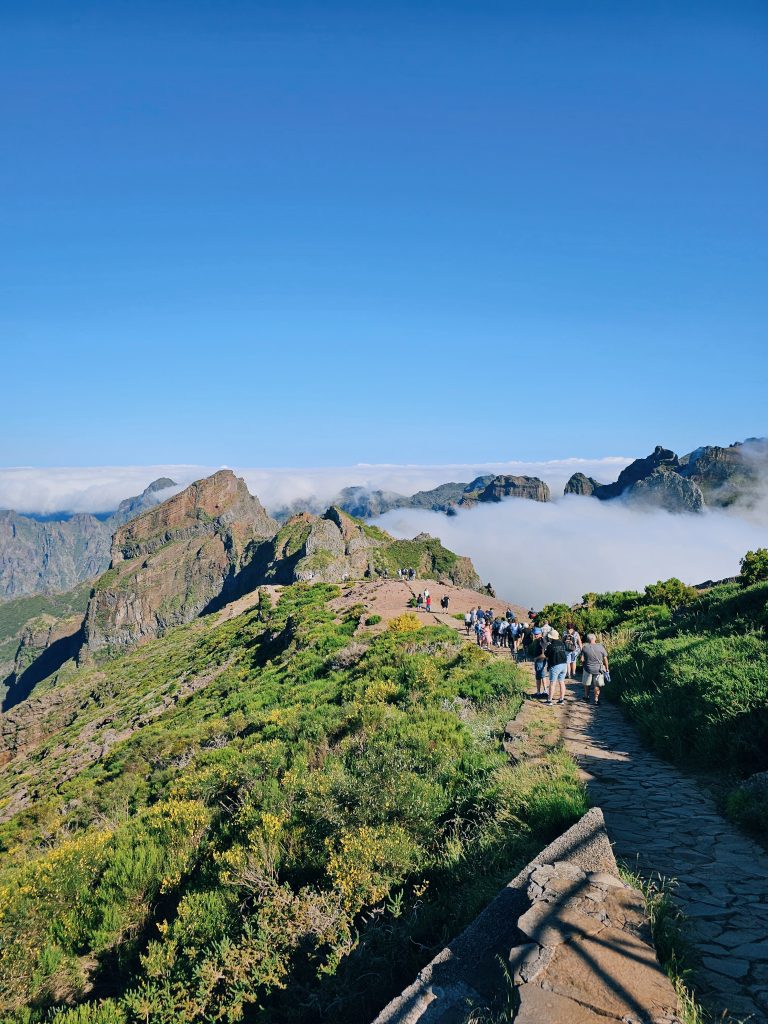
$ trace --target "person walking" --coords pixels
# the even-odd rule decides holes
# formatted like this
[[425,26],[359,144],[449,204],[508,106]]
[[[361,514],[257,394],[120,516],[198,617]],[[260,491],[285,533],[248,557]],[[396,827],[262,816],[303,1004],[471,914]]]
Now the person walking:
[[547,692],[545,676],[547,662],[545,654],[547,643],[539,627],[533,628],[532,649],[532,655],[534,663],[536,690],[536,699],[541,699],[549,696]]
[[465,631],[467,635],[469,635],[473,624],[472,618],[473,618],[471,610],[464,613],[464,617]]
[[431,610],[431,596],[429,591],[425,590],[425,597],[426,611],[429,613]]
[[606,649],[602,643],[598,643],[595,633],[588,633],[587,638],[587,643],[583,645],[581,653],[582,659],[582,680],[584,687],[584,699],[589,702],[589,692],[591,689],[593,705],[599,704],[600,696],[600,690],[604,685],[609,669],[608,654]]
[[486,620],[483,630],[483,643],[482,645],[485,649],[490,650],[492,643],[492,627],[489,621]]
[[556,683],[559,688],[559,695],[557,702],[560,706],[565,702],[565,680],[567,672],[567,649],[558,632],[553,628],[550,632],[545,652],[549,674],[549,697],[547,704],[552,706]]
[[575,678],[576,667],[577,661],[581,651],[582,645],[581,637],[575,628],[574,624],[568,624],[566,633],[563,639],[567,654],[568,678],[573,679]]

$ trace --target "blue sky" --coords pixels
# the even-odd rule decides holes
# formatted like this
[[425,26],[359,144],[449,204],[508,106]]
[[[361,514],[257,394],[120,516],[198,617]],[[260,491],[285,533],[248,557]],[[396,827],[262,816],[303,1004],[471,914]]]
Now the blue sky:
[[768,222],[768,7],[738,0],[725,3],[350,3],[56,2],[11,0],[3,5],[0,56],[0,336],[2,355],[0,464],[33,466],[168,463],[319,466],[367,462],[462,462],[646,453],[658,441],[680,450],[768,433],[765,409]]

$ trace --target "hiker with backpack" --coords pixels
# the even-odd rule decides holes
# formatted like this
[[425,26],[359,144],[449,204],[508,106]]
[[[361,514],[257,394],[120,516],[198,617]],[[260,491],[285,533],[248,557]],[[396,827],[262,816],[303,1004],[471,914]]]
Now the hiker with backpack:
[[559,688],[559,697],[556,704],[563,705],[565,700],[565,680],[567,672],[567,649],[557,630],[551,627],[545,651],[546,660],[549,671],[549,693],[547,704],[552,706],[556,683]]
[[581,638],[573,623],[568,624],[566,633],[563,639],[567,655],[568,678],[575,679],[576,664],[582,648]]

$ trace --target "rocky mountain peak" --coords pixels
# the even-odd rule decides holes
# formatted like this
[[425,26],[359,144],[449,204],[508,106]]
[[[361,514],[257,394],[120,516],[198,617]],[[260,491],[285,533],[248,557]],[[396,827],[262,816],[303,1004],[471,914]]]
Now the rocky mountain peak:
[[184,539],[196,534],[210,534],[220,527],[230,527],[239,541],[270,538],[276,531],[276,524],[268,515],[258,499],[250,494],[244,480],[235,476],[231,470],[219,470],[211,476],[195,482],[163,503],[154,506],[118,528],[112,540],[112,566],[121,561],[149,554],[176,539]]
[[161,504],[151,508],[117,529],[113,538],[111,569],[96,582],[86,615],[85,638],[88,649],[119,649],[163,633],[168,628],[191,620],[213,604],[235,593],[242,584],[241,576],[261,544],[274,536],[278,528],[255,496],[251,496],[244,481],[229,470],[221,470],[207,478],[199,480]]
[[479,496],[479,501],[499,501],[506,497],[515,497],[544,502],[548,502],[550,498],[550,491],[548,485],[536,477],[508,475],[500,475],[493,478]]

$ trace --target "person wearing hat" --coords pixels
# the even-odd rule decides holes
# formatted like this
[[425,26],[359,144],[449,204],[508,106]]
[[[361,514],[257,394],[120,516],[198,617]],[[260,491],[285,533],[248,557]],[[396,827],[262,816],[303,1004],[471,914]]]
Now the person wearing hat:
[[551,628],[545,650],[546,661],[549,671],[549,697],[547,702],[550,706],[553,702],[554,691],[556,682],[559,686],[559,695],[558,704],[564,704],[565,696],[565,680],[567,672],[567,651],[565,645],[556,629]]
[[547,642],[540,627],[533,628],[533,636],[532,653],[534,661],[536,688],[536,699],[549,698],[549,695],[546,689],[546,671],[547,665],[546,652]]

